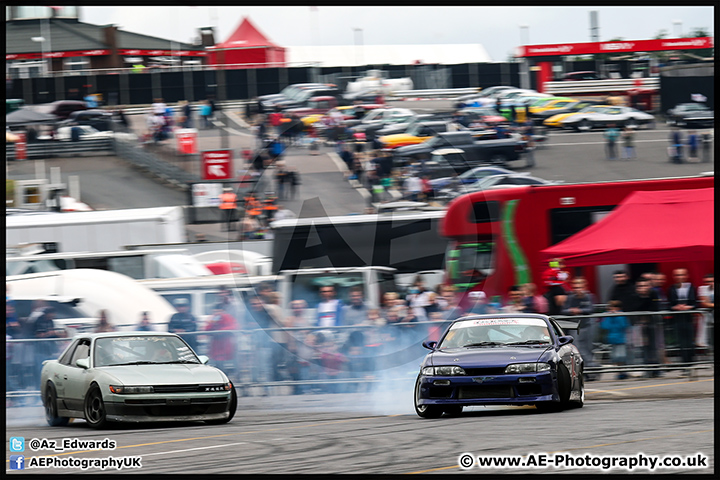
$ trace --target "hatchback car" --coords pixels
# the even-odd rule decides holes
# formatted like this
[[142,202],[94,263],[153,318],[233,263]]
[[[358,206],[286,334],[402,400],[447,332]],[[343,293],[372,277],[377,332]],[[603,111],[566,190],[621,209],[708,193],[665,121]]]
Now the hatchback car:
[[197,356],[184,340],[175,334],[152,332],[109,332],[76,336],[57,360],[45,360],[41,373],[40,389],[47,422],[52,426],[66,425],[70,418],[84,418],[91,427],[100,428],[111,422],[188,421],[203,421],[214,424],[226,423],[232,419],[236,411],[237,397],[233,384],[221,370],[207,365],[208,357]]
[[431,350],[422,363],[413,394],[416,413],[422,418],[436,418],[444,414],[459,415],[465,406],[484,405],[534,405],[540,411],[556,411],[571,407],[582,407],[584,402],[583,360],[571,336],[567,336],[553,318],[539,314],[497,314],[493,315],[471,315],[457,319],[449,327],[439,342],[426,342],[422,345]]

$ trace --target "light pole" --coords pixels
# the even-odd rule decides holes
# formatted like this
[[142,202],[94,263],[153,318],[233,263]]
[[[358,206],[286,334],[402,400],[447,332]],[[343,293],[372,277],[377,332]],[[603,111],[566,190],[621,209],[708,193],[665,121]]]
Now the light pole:
[[678,38],[682,38],[682,20],[673,20],[672,23],[673,23],[675,36]]
[[[353,28],[355,35],[355,42],[356,58],[356,62],[359,67],[362,62],[362,58],[363,38],[363,28]],[[360,55],[358,58],[358,43],[360,47]],[[359,42],[357,41],[359,36]]]
[[[529,43],[529,25],[525,24],[521,24],[520,26],[519,24],[520,32],[520,37],[521,45],[528,45]],[[524,34],[523,36],[523,32],[524,30]]]
[[46,40],[44,36],[38,36],[36,37],[31,37],[32,41],[41,43],[41,54],[43,61],[43,74],[45,77],[48,73],[48,69],[47,62],[48,61],[46,53]]

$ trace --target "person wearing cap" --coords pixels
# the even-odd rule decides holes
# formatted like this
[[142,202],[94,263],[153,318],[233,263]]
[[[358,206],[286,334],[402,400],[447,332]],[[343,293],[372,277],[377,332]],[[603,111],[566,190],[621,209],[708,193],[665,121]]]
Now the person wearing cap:
[[[189,312],[190,308],[189,301],[185,298],[176,298],[173,303],[178,312],[171,316],[168,326],[168,332],[179,334],[195,332],[197,331],[197,322],[195,317]],[[191,346],[192,350],[196,350],[197,340],[194,335],[179,335]]]
[[488,313],[487,301],[487,297],[484,291],[471,291],[468,295],[469,300],[468,306],[467,313],[476,314],[484,314]]

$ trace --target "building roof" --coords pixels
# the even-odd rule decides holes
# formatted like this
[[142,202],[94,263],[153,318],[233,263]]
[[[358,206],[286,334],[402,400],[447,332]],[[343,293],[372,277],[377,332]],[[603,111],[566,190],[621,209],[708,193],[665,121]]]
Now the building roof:
[[418,62],[428,64],[443,64],[488,63],[493,61],[484,47],[480,44],[429,44],[425,45],[355,45],[333,46],[286,46],[286,60],[290,63],[318,63],[322,66],[349,66],[372,65],[406,65]]
[[[108,26],[96,25],[77,21],[52,19],[49,23],[50,27],[49,44],[50,50],[54,52],[105,49],[111,47],[105,43],[104,28]],[[13,54],[40,53],[43,47],[40,43],[31,41],[32,37],[44,36],[40,21],[27,20],[6,22],[6,54]],[[150,50],[157,49],[169,50],[173,49],[192,50],[204,50],[198,46],[176,42],[165,39],[125,31],[118,29],[116,33],[117,48]]]

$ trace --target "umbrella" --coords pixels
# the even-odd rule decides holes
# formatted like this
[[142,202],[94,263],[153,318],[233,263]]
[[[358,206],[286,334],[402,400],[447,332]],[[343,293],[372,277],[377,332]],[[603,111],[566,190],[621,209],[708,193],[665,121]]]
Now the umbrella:
[[22,108],[6,115],[6,126],[18,126],[30,124],[50,124],[58,122],[58,118],[54,115],[35,111],[28,108]]

